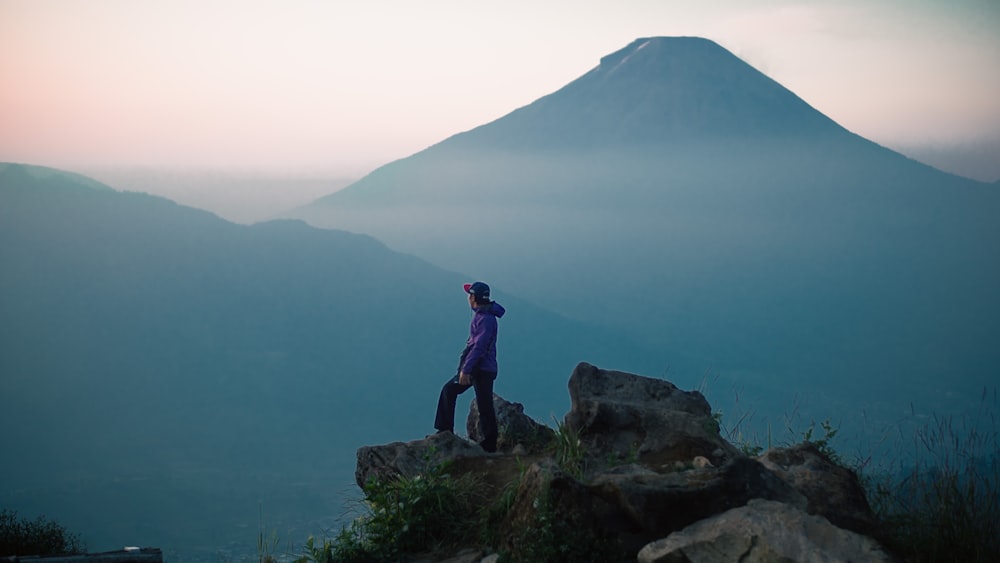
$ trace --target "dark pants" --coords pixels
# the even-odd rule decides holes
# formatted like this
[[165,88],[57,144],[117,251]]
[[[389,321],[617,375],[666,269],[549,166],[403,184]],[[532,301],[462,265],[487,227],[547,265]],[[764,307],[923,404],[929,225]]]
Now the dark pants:
[[475,388],[476,400],[482,433],[484,438],[480,445],[488,452],[495,452],[498,433],[496,418],[493,402],[493,386],[497,373],[475,370],[470,376],[472,385],[461,385],[457,374],[445,383],[440,394],[434,426],[437,430],[454,432],[454,421],[457,397],[471,387]]

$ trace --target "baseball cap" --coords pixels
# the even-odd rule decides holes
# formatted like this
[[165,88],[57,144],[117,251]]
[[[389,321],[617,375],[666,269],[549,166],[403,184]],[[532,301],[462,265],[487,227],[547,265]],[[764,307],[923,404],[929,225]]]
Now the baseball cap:
[[467,283],[463,285],[464,291],[469,294],[473,295],[478,302],[485,302],[490,300],[490,287],[484,282],[478,281],[473,283]]

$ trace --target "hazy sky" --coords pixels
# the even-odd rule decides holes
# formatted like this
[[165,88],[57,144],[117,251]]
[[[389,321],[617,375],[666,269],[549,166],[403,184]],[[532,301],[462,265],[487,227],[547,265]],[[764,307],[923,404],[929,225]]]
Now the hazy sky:
[[178,166],[361,175],[384,163],[412,154],[453,134],[486,123],[555,90],[595,67],[600,58],[645,35],[696,35],[713,39],[852,131],[891,147],[963,147],[985,159],[1000,163],[1000,0],[822,0],[616,1],[334,0],[0,0],[0,159],[73,169],[100,166]]

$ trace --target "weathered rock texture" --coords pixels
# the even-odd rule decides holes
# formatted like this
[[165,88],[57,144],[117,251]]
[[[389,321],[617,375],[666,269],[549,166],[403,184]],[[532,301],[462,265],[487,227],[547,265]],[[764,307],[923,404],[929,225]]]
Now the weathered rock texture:
[[806,512],[821,515],[837,526],[863,534],[873,533],[875,525],[871,509],[860,481],[854,472],[836,464],[809,442],[787,448],[776,448],[769,450],[757,458],[761,464],[790,485],[807,499]]
[[804,509],[807,504],[806,498],[755,460],[744,458],[736,458],[720,468],[693,469],[664,474],[634,466],[601,474],[594,478],[588,488],[591,493],[603,501],[600,516],[609,528],[614,529],[628,545],[636,549],[702,519],[745,504],[752,499],[769,499],[785,502]]
[[637,457],[644,465],[669,469],[677,463],[689,463],[697,456],[705,457],[717,466],[740,455],[739,451],[720,436],[718,424],[706,399],[698,391],[684,392],[668,381],[603,369],[582,362],[574,370],[568,382],[572,408],[565,418],[565,423],[579,434],[590,455],[598,459],[613,457]]
[[643,563],[827,563],[889,562],[893,561],[875,541],[868,537],[836,527],[823,517],[808,514],[797,508],[783,503],[764,500],[752,500],[746,505],[700,521],[666,538],[646,545],[638,554],[638,562]]
[[564,530],[572,529],[574,533],[591,535],[608,534],[600,525],[593,509],[594,499],[583,484],[563,471],[550,459],[532,465],[526,470],[518,486],[512,508],[505,519],[499,523],[498,537],[503,538],[503,543],[496,547],[502,550],[513,550],[523,534],[524,530],[538,525],[540,511],[548,511],[551,524]]
[[[501,431],[500,454],[487,454],[475,443],[446,432],[417,441],[360,448],[356,478],[360,486],[372,475],[412,477],[441,462],[449,461],[451,474],[474,473],[488,485],[495,499],[516,486],[516,493],[504,518],[498,524],[501,536],[517,542],[518,530],[531,523],[541,505],[553,507],[550,523],[586,537],[615,537],[633,562],[641,549],[643,560],[684,563],[738,561],[888,561],[874,541],[862,535],[875,532],[872,514],[856,475],[832,461],[810,443],[770,450],[756,459],[746,457],[721,437],[709,405],[700,393],[682,391],[669,382],[616,371],[606,371],[582,362],[574,369],[569,382],[572,409],[565,417],[562,439],[577,433],[585,458],[568,473],[556,461],[550,439],[554,432],[525,416],[521,405],[494,397],[500,427],[508,429],[506,441]],[[478,417],[474,403],[467,423],[471,440],[478,440]],[[491,546],[506,550],[514,545]]]
[[[494,393],[493,399],[497,420],[498,432],[497,451],[507,453],[531,453],[543,451],[550,443],[554,437],[555,433],[552,429],[535,421],[525,414],[523,404],[509,402]],[[478,443],[482,442],[484,438],[479,425],[479,411],[476,401],[472,401],[466,427],[469,438]]]
[[369,478],[376,477],[389,479],[398,477],[411,478],[424,472],[429,468],[444,462],[472,457],[485,457],[489,455],[476,444],[471,443],[449,432],[430,435],[426,439],[407,442],[396,442],[383,445],[365,446],[358,450],[355,476],[357,485],[363,488]]

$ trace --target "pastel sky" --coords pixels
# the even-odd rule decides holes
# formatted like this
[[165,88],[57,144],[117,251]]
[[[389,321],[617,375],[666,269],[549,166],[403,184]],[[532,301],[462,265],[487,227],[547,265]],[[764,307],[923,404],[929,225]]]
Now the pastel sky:
[[484,1],[468,0],[0,0],[0,159],[72,169],[100,166],[198,167],[361,175],[384,163],[412,154],[453,134],[486,123],[555,90],[592,69],[602,57],[643,36],[697,35],[713,39],[852,131],[893,148],[964,149],[994,163],[1000,162],[1000,8],[998,0],[722,0]]

